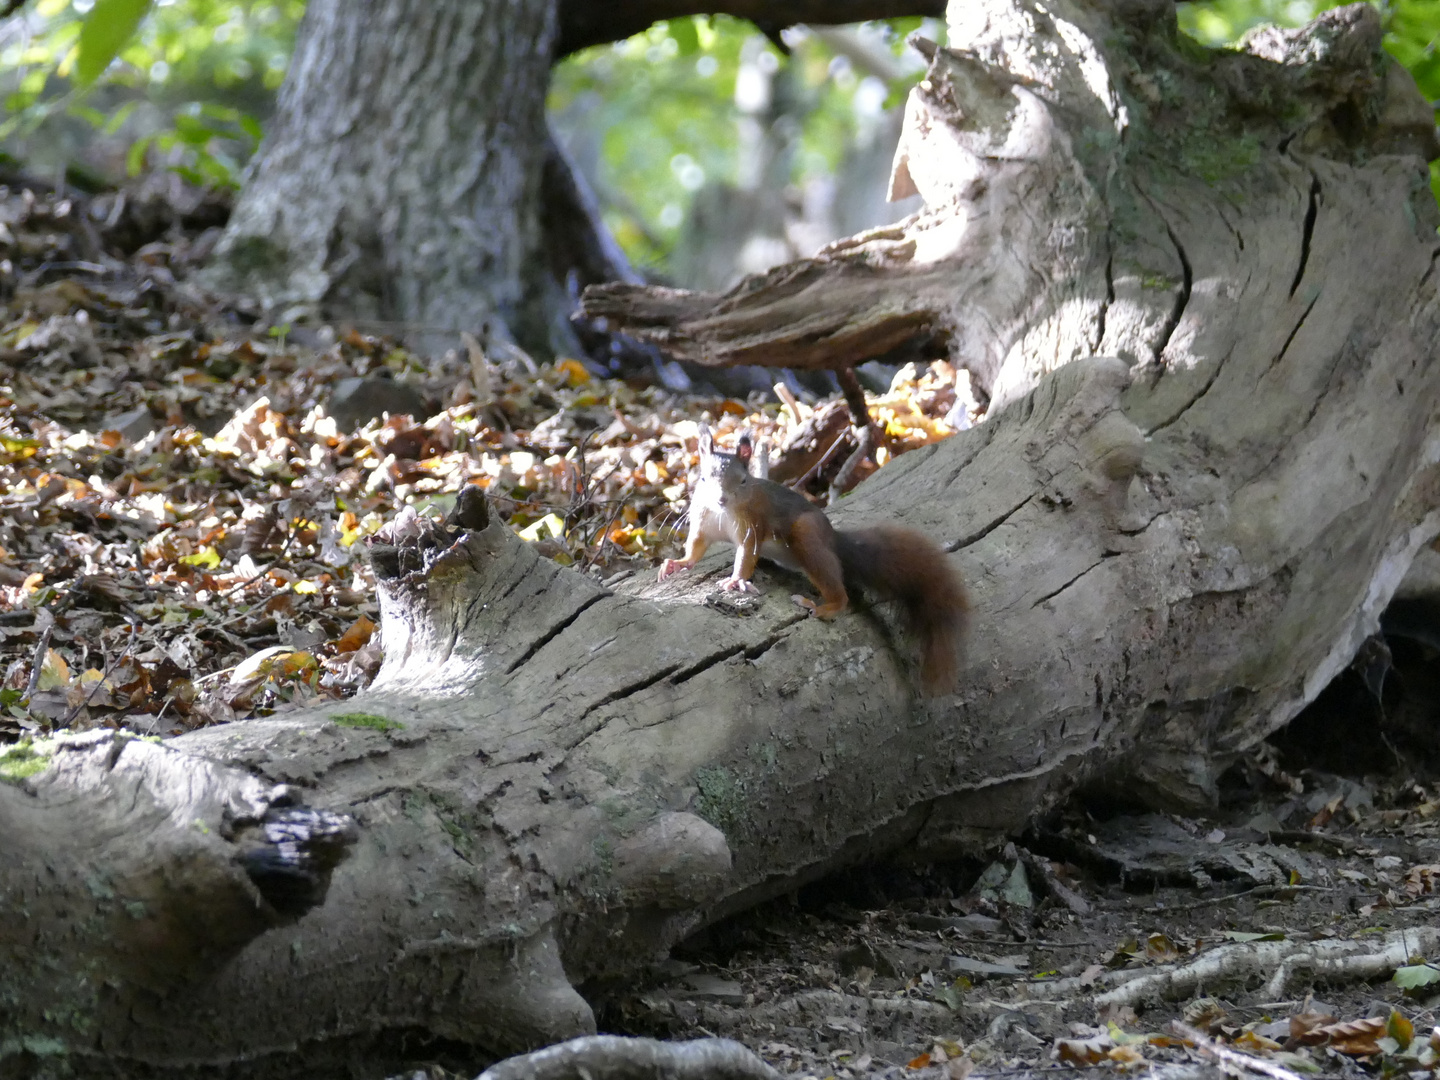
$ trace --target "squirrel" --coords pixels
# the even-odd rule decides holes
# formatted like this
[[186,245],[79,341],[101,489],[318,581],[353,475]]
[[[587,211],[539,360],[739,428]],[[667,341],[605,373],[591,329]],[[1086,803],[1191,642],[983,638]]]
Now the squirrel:
[[799,493],[748,472],[753,449],[749,435],[742,435],[733,454],[716,451],[708,427],[701,425],[699,476],[691,494],[690,523],[683,559],[665,559],[659,571],[659,581],[695,566],[713,540],[729,540],[736,548],[733,571],[722,587],[730,591],[759,592],[750,580],[761,554],[785,568],[803,570],[820,594],[820,603],[798,595],[792,598],[814,616],[827,620],[848,609],[847,583],[870,588],[883,597],[899,601],[910,628],[921,640],[921,678],[927,694],[938,695],[953,689],[958,675],[958,653],[968,620],[967,592],[943,549],[928,537],[907,528],[884,526],[854,531],[836,531],[825,513]]

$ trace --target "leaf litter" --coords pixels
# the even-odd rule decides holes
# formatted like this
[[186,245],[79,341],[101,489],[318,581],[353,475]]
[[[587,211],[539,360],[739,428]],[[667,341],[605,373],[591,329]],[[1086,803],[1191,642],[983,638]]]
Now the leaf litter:
[[[103,725],[165,735],[281,709],[316,698],[346,698],[369,683],[380,663],[379,612],[361,541],[406,507],[438,517],[448,511],[463,484],[483,488],[500,520],[555,561],[601,576],[643,568],[676,550],[701,418],[726,442],[744,428],[778,449],[797,481],[821,497],[844,462],[852,435],[841,401],[686,399],[648,381],[607,378],[573,357],[540,366],[511,348],[498,364],[475,341],[437,360],[416,356],[394,341],[356,329],[265,324],[245,301],[212,297],[190,275],[213,245],[226,209],[212,197],[163,178],[95,198],[63,195],[36,185],[0,185],[0,517],[0,740]],[[944,437],[975,414],[957,406],[957,375],[941,364],[935,371],[902,370],[888,394],[872,396],[872,417],[888,435],[879,460]]]

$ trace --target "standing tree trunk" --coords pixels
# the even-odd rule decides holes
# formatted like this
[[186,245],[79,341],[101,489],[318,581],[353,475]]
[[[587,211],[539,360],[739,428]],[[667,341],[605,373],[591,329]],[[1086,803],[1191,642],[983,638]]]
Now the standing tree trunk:
[[556,25],[555,0],[375,0],[366,4],[318,0],[308,5],[275,115],[211,268],[218,285],[251,293],[277,315],[292,305],[388,322],[408,338],[439,342],[491,322],[493,332],[513,334],[532,347],[548,348],[554,335],[567,332],[542,253],[541,187],[547,140],[544,104]]
[[896,181],[926,196],[925,214],[713,297],[616,287],[595,305],[699,362],[764,359],[821,366],[919,339],[948,343],[995,395],[987,423],[888,465],[837,509],[842,528],[899,520],[941,539],[972,588],[975,624],[957,695],[929,701],[915,693],[913,651],[882,608],[819,623],[793,606],[787,579],[759,575],[770,594],[755,606],[700,602],[721,572],[721,555],[672,585],[637,579],[612,590],[545,560],[489,516],[472,488],[447,526],[401,518],[373,543],[387,658],[373,688],[357,702],[209,729],[157,746],[105,732],[62,742],[47,770],[0,794],[0,891],[23,916],[0,922],[0,1055],[93,1074],[289,1075],[346,1061],[372,1076],[417,1040],[444,1039],[499,1052],[589,1030],[586,980],[633,970],[700,925],[847,863],[903,848],[923,857],[978,850],[1015,831],[1083,781],[1118,783],[1159,805],[1204,806],[1225,763],[1287,721],[1355,654],[1418,550],[1440,531],[1440,447],[1436,209],[1426,182],[1434,122],[1413,84],[1380,52],[1378,18],[1367,4],[1334,10],[1306,30],[1257,36],[1243,53],[1212,53],[1177,39],[1170,0],[956,0],[951,40],[911,99]]
[[[632,277],[546,128],[545,97],[552,58],[642,30],[655,20],[708,9],[678,0],[639,5],[548,0],[318,0],[308,4],[275,115],[208,272],[215,287],[251,295],[278,321],[313,314],[366,321],[426,349],[454,345],[461,330],[518,343],[539,355],[582,352],[569,321],[575,303],[571,287]],[[939,0],[785,0],[767,4],[738,0],[730,5],[742,18],[765,13],[771,30],[810,18],[850,21],[939,11]]]

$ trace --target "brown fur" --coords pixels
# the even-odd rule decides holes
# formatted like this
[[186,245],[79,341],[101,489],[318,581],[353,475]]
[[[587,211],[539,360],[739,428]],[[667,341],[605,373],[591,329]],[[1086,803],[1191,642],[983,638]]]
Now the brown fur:
[[889,525],[862,530],[836,533],[837,551],[847,578],[899,604],[911,629],[922,643],[921,674],[928,694],[941,694],[953,689],[958,678],[959,652],[968,624],[969,601],[965,588],[942,548],[927,536],[912,530]]
[[750,443],[743,437],[734,455],[714,451],[708,430],[702,430],[700,479],[692,493],[691,522],[684,559],[664,561],[659,579],[695,565],[713,539],[733,539],[736,543],[735,564],[725,589],[748,589],[762,546],[769,541],[777,542],[820,592],[820,603],[796,596],[796,600],[819,618],[832,618],[849,606],[846,580],[899,603],[909,627],[921,641],[921,676],[927,693],[934,695],[952,691],[958,678],[959,652],[968,621],[968,599],[962,583],[944,551],[932,539],[912,530],[890,526],[838,533],[823,512],[799,494],[776,483],[749,475]]

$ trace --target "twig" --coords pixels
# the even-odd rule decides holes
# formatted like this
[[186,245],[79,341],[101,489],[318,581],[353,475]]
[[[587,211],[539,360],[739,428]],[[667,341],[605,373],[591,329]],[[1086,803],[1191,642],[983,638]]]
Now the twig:
[[1182,905],[1154,905],[1143,910],[1153,913],[1168,913],[1182,912],[1222,903],[1253,895],[1306,891],[1327,892],[1337,891],[1336,887],[1326,886],[1279,884],[1265,884],[1237,892],[1190,902]]
[[1053,897],[1071,911],[1080,916],[1088,915],[1091,911],[1091,906],[1084,898],[1061,882],[1048,861],[1037,856],[1023,848],[1017,848],[1017,854],[1027,868],[1038,877]]
[[847,431],[852,430],[847,428],[840,431],[816,463],[799,478],[786,484],[794,490],[801,490],[810,479],[818,474],[838,448],[844,443]]
[[43,631],[32,659],[32,668],[25,695],[28,701],[37,691],[44,660],[46,656],[54,626],[53,618]]
[[797,427],[803,423],[798,400],[787,384],[781,381],[774,384],[774,391],[776,395],[789,410]]
[[107,664],[103,671],[100,679],[94,682],[85,698],[69,710],[61,723],[60,727],[68,727],[84,708],[88,707],[96,692],[105,682],[118,665],[129,655],[135,644],[138,634],[138,623],[132,622],[130,626],[130,636],[124,649],[115,659]]
[[873,425],[858,428],[858,446],[842,466],[830,488],[829,504],[833,505],[844,493],[854,486],[854,475],[862,464],[870,455],[874,448],[875,429]]
[[872,445],[877,447],[883,444],[882,434],[870,416],[868,403],[866,402],[865,393],[852,366],[835,369],[834,374],[840,387],[855,426],[872,429]]
[[1194,1044],[1197,1049],[1212,1056],[1221,1063],[1271,1077],[1275,1080],[1302,1080],[1299,1074],[1284,1067],[1223,1046],[1197,1029],[1180,1021],[1172,1021],[1171,1027],[1174,1032]]

